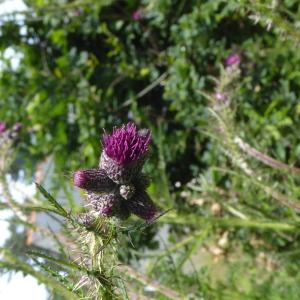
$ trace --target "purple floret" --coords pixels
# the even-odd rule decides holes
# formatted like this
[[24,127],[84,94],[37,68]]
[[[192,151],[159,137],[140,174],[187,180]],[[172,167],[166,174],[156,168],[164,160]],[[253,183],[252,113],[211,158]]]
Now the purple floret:
[[119,165],[124,165],[138,160],[144,156],[148,152],[149,146],[151,140],[151,136],[150,131],[140,132],[137,129],[136,125],[132,123],[128,123],[120,128],[114,128],[112,134],[105,134],[103,137],[103,144],[105,153]]

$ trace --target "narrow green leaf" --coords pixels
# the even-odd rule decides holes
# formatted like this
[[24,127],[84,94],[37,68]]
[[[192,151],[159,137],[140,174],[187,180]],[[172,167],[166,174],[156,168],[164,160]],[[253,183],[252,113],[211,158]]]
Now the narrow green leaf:
[[57,210],[49,207],[26,207],[27,210],[34,211],[38,211],[36,212],[41,211],[47,213],[52,213],[65,217],[65,214],[60,212],[60,211]]
[[43,253],[34,251],[29,251],[26,253],[30,256],[32,256],[46,259],[58,265],[61,265],[70,268],[74,270],[80,271],[84,271],[81,267],[74,263],[69,262],[62,259],[55,258]]
[[43,195],[50,203],[50,204],[56,208],[58,213],[63,216],[66,217],[68,216],[68,214],[66,210],[48,193],[40,184],[36,183],[35,183],[38,189]]
[[123,297],[123,299],[128,300],[130,300],[128,296],[127,290],[125,285],[123,279],[120,278],[120,279],[116,281],[119,283],[119,287]]
[[0,261],[0,266],[6,269],[19,272],[23,272],[24,274],[28,274],[36,278],[40,282],[46,285],[64,297],[69,300],[74,300],[78,299],[77,295],[69,290],[64,286],[54,279],[43,273],[39,271],[37,271],[31,266],[15,257],[11,252],[6,249],[0,249],[0,257],[2,261]]

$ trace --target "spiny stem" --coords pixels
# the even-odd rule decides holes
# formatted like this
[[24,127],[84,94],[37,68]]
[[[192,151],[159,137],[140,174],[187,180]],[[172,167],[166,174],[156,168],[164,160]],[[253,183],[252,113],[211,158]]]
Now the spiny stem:
[[279,161],[265,154],[260,152],[254,148],[252,147],[240,138],[236,136],[235,141],[236,143],[240,148],[242,150],[247,154],[252,157],[260,161],[265,164],[274,168],[289,171],[299,176],[300,172],[300,168],[293,167]]
[[138,281],[144,285],[150,285],[155,288],[158,292],[172,300],[183,300],[184,298],[180,295],[174,291],[156,282],[132,268],[133,267],[122,265],[124,266],[118,266],[117,269],[119,271],[126,276],[130,277]]

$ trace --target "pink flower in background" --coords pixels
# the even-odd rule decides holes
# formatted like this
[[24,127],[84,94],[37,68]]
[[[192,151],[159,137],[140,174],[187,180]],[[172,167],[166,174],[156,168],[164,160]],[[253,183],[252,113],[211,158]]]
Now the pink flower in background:
[[13,125],[12,127],[8,128],[4,122],[0,122],[0,133],[4,133],[5,132],[7,137],[12,138],[16,138],[18,134],[18,132],[22,129],[23,125],[22,124],[18,122]]
[[4,122],[0,122],[0,133],[4,132],[6,129],[6,124]]
[[143,17],[142,11],[141,10],[137,10],[133,12],[132,15],[132,19],[136,21],[138,21],[142,19]]
[[77,8],[74,12],[74,16],[79,17],[83,15],[84,14],[84,10],[81,8]]
[[215,94],[215,98],[220,102],[224,102],[226,99],[226,95],[223,93],[218,92]]
[[14,124],[12,128],[13,131],[20,131],[22,129],[23,125],[22,123],[18,122]]
[[237,53],[233,53],[227,57],[225,61],[225,64],[228,66],[230,66],[238,64],[241,62],[241,56]]

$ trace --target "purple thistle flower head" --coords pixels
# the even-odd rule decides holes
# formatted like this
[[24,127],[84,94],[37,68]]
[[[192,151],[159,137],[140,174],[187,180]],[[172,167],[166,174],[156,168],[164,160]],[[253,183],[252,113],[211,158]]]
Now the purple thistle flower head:
[[103,138],[103,142],[104,150],[108,157],[110,157],[117,165],[121,166],[126,165],[139,160],[146,155],[149,149],[149,145],[151,140],[151,135],[149,130],[143,131],[138,131],[136,125],[133,123],[129,123],[119,128],[114,128],[112,134],[104,134]]
[[0,133],[4,132],[6,129],[6,124],[4,122],[0,122]]
[[238,64],[241,62],[241,56],[237,53],[233,53],[227,57],[225,61],[225,64],[228,66],[230,66]]
[[100,159],[98,168],[82,170],[76,171],[73,176],[74,185],[87,191],[89,195],[87,199],[93,211],[104,217],[116,217],[120,219],[127,219],[132,213],[150,223],[157,215],[159,210],[145,190],[149,185],[149,179],[146,175],[142,173],[142,167],[146,160],[146,156],[149,150],[151,135],[149,130],[142,130],[138,131],[136,125],[131,122],[119,128],[114,128],[111,134],[104,134],[103,139],[103,149]]

